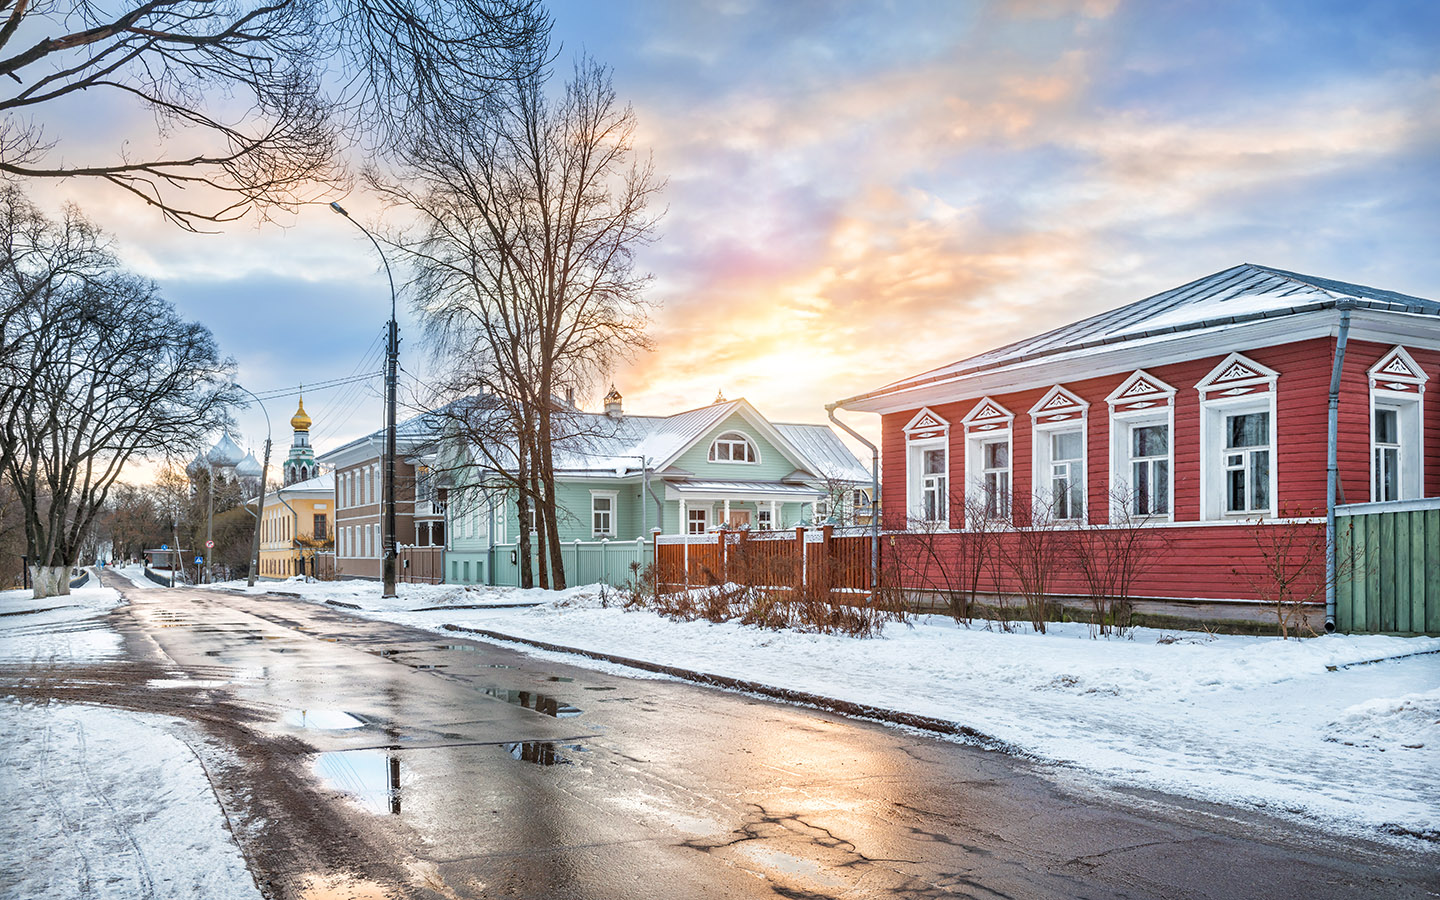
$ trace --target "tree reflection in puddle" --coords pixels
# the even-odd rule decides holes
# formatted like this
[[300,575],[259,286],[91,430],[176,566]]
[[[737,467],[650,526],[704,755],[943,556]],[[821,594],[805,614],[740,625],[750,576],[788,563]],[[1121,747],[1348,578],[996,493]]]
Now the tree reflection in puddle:
[[316,764],[316,770],[323,780],[332,787],[351,796],[371,813],[399,815],[401,811],[400,782],[400,759],[395,746],[381,750],[354,750],[319,753]]
[[505,689],[491,687],[485,689],[485,694],[515,705],[542,713],[557,718],[567,718],[581,715],[582,711],[564,701],[537,692]]
[[578,744],[557,744],[553,742],[517,742],[499,745],[514,759],[543,766],[569,764],[573,761],[560,751],[573,754],[587,752],[583,746]]

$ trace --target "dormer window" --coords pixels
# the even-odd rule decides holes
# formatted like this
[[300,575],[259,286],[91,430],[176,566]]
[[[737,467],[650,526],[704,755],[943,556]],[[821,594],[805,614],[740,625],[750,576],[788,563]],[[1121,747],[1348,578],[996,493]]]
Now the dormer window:
[[708,458],[711,462],[734,463],[758,463],[759,456],[752,441],[742,433],[733,431],[721,434],[711,445]]

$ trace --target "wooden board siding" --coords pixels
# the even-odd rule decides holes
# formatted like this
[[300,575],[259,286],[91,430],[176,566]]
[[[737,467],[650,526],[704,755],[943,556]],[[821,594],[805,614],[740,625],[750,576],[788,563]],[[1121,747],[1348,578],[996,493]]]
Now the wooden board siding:
[[[1228,525],[1160,526],[1145,532],[1151,561],[1135,579],[1129,592],[1133,598],[1169,598],[1222,600],[1257,598],[1257,586],[1270,579],[1263,556],[1279,542],[1290,541],[1292,546],[1313,548],[1308,557],[1294,556],[1310,574],[1299,581],[1296,589],[1301,595],[1312,593],[1323,603],[1323,524],[1304,523],[1276,525]],[[927,535],[892,533],[882,537],[886,576],[914,590],[943,590],[961,587],[953,569],[947,574],[939,569],[933,559],[955,560],[965,557],[964,542],[976,539],[964,532]],[[1045,534],[1056,560],[1049,589],[1051,594],[1075,596],[1086,595],[1086,584],[1076,568],[1068,563],[1066,542],[1084,533],[1073,530],[1055,530]],[[980,577],[980,593],[1014,595],[1019,591],[1016,580],[1003,561],[1015,551],[1016,535],[1009,533],[990,536],[995,554]],[[918,544],[933,540],[933,553]]]

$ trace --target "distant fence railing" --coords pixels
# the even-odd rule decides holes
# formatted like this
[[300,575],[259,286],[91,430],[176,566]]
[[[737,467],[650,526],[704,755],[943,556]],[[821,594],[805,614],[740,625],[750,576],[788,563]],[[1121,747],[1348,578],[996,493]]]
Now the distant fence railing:
[[[600,583],[618,587],[637,580],[636,572],[645,570],[654,559],[654,545],[643,537],[633,540],[569,541],[561,543],[561,557],[567,584],[571,586]],[[492,582],[497,585],[516,586],[520,584],[519,550],[517,542],[495,545]]]
[[1425,500],[1358,504],[1337,507],[1335,596],[1336,629],[1343,633],[1419,633],[1440,634],[1440,497]]
[[722,530],[703,534],[658,536],[655,547],[655,573],[657,590],[666,594],[708,585],[734,582],[786,590],[810,587],[868,592],[871,585],[870,535],[862,529],[851,529],[848,534],[829,526],[778,531]]

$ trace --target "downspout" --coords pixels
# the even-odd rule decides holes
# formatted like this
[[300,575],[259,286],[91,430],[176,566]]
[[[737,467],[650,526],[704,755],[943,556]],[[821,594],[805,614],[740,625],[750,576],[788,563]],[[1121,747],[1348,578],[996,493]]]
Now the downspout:
[[1335,563],[1336,504],[1338,488],[1338,406],[1342,372],[1354,302],[1343,300],[1335,304],[1341,313],[1328,400],[1327,445],[1327,471],[1325,589],[1325,614],[1324,631],[1334,633],[1336,616]]
[[838,404],[826,404],[826,409],[829,420],[840,427],[852,437],[871,450],[872,458],[871,571],[871,601],[874,602],[880,585],[879,564],[880,543],[879,538],[880,507],[879,466],[879,448],[835,416],[835,411]]

